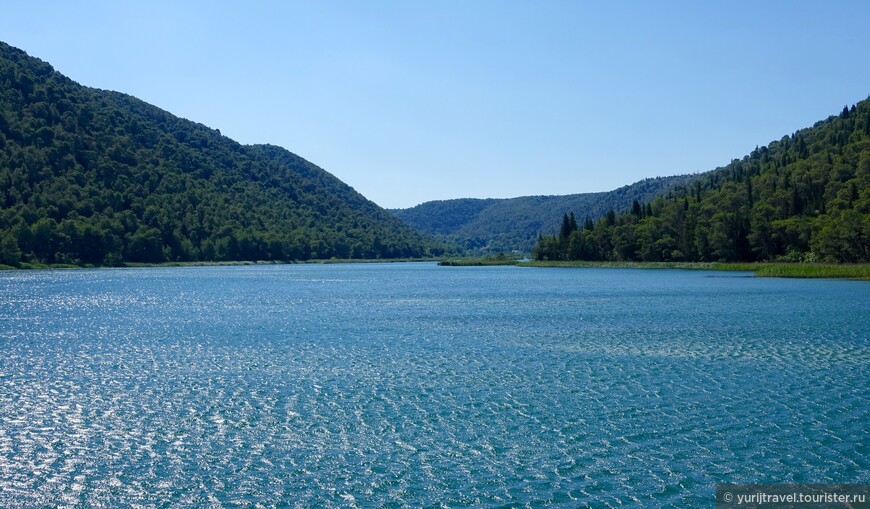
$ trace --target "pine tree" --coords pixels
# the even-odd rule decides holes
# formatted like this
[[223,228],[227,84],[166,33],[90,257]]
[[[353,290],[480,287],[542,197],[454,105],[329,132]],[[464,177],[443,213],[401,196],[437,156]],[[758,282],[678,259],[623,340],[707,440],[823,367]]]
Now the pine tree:
[[571,233],[571,227],[570,218],[566,212],[563,217],[562,225],[560,229],[560,240],[563,241],[567,240]]

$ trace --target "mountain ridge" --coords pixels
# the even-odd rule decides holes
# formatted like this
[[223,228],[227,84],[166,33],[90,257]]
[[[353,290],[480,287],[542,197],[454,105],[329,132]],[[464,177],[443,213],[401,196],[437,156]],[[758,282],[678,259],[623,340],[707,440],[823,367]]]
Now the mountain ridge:
[[603,216],[611,210],[619,212],[629,209],[634,201],[646,203],[692,181],[700,174],[690,174],[665,177],[651,177],[605,192],[583,193],[563,195],[534,195],[509,198],[488,198],[484,199],[468,198],[430,201],[405,209],[390,209],[391,212],[410,225],[443,241],[460,245],[471,253],[503,252],[508,251],[530,252],[539,235],[548,235],[558,231],[563,214],[576,210],[579,219],[589,218],[593,220]]
[[[646,179],[610,192],[484,200],[468,199],[427,202],[408,209],[390,210],[409,224],[444,241],[462,245],[470,255],[509,251],[530,252],[541,260],[670,261],[795,261],[864,262],[870,258],[870,98],[804,128],[769,143],[725,165],[701,173]],[[674,210],[673,199],[686,198],[685,216]],[[591,233],[597,223],[610,233]],[[584,240],[569,238],[566,228]],[[746,188],[735,198],[733,187]]]
[[130,262],[323,259],[328,258],[389,258],[439,255],[443,246],[409,227],[328,172],[285,149],[270,145],[243,145],[202,124],[179,117],[127,94],[85,87],[54,70],[53,66],[4,43],[0,43],[0,263],[14,265],[23,262],[112,265]]
[[868,98],[808,127],[771,142],[724,166],[700,175],[693,183],[643,206],[639,204],[623,215],[613,214],[582,227],[565,215],[559,234],[541,238],[534,250],[535,259],[542,260],[632,261],[662,262],[699,261],[752,262],[756,261],[862,263],[870,261],[870,102]]

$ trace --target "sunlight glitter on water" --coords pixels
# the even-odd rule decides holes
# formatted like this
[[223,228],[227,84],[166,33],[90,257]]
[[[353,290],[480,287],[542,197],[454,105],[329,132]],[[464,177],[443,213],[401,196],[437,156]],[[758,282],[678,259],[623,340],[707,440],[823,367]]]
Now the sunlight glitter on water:
[[716,482],[869,483],[870,330],[863,317],[870,304],[866,283],[709,278],[705,273],[599,270],[558,271],[509,268],[443,269],[430,264],[361,266],[310,266],[20,272],[0,275],[0,506],[79,505],[93,506],[316,505],[328,507],[509,505],[558,506],[674,505],[707,508]]

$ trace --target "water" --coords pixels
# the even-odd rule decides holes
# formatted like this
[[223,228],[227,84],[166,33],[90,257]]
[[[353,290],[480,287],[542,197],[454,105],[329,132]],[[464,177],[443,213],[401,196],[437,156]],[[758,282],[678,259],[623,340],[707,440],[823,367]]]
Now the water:
[[254,507],[535,507],[712,506],[716,482],[869,483],[870,475],[870,284],[846,281],[757,279],[738,273],[673,271],[528,269],[511,267],[443,268],[427,264],[273,266],[14,272],[0,274],[0,507]]

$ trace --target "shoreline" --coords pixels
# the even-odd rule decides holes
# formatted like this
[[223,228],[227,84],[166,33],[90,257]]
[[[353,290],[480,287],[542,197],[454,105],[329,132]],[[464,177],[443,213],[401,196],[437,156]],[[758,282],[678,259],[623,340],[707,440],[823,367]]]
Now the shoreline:
[[78,269],[192,267],[248,266],[259,265],[404,263],[417,262],[437,262],[439,266],[455,267],[511,266],[527,268],[560,268],[579,269],[588,268],[666,270],[703,270],[733,272],[737,271],[750,272],[756,277],[804,278],[817,279],[844,279],[870,281],[870,264],[781,263],[773,262],[640,262],[574,261],[528,261],[491,257],[441,259],[431,258],[369,259],[339,259],[279,261],[218,261],[139,263],[133,262],[116,265],[41,264],[23,263],[18,267],[0,264],[0,271]]
[[781,263],[771,262],[753,262],[749,263],[729,262],[602,262],[580,261],[531,261],[515,263],[518,267],[549,268],[613,268],[636,269],[660,269],[731,271],[740,271],[751,272],[757,277],[849,279],[855,280],[870,281],[870,264]]
[[529,268],[585,268],[675,270],[703,270],[732,272],[737,271],[752,272],[755,277],[807,278],[818,279],[845,279],[870,281],[870,264],[791,263],[781,262],[643,262],[621,261],[525,261],[488,257],[471,258],[445,259],[439,262],[439,266],[458,267],[502,266],[508,265]]
[[189,267],[243,266],[264,265],[290,265],[313,264],[353,264],[386,263],[433,262],[437,262],[438,258],[399,258],[395,259],[334,259],[312,260],[279,260],[269,261],[265,260],[251,261],[210,261],[149,263],[129,262],[118,265],[104,265],[46,264],[22,262],[19,267],[0,264],[0,271],[58,270],[63,269],[109,269],[142,268]]

